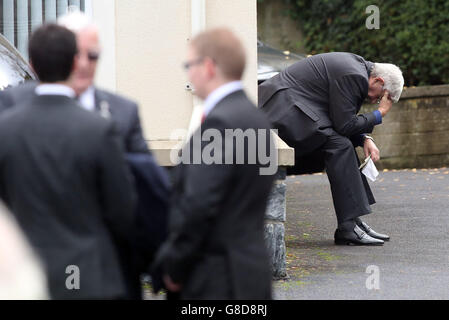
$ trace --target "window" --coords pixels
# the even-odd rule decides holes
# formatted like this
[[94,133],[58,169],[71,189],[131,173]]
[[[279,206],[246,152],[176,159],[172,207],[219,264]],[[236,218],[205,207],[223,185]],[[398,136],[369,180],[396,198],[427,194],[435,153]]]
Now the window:
[[86,11],[86,6],[89,5],[90,0],[0,0],[0,32],[11,44],[15,46],[26,60],[28,59],[27,47],[29,36],[33,30],[44,22],[48,22],[55,21],[60,16],[65,14],[72,8],[77,8],[82,11]]

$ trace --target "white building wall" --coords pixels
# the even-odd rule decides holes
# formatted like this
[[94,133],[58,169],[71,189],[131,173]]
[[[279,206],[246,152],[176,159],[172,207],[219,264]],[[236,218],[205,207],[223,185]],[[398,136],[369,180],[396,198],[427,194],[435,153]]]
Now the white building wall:
[[102,54],[97,68],[96,81],[101,87],[115,92],[117,88],[116,75],[116,66],[117,62],[116,57],[116,0],[90,0],[85,3],[86,5],[85,12],[92,17],[92,20],[99,26],[100,44],[102,48]]
[[[92,0],[92,17],[100,25],[103,53],[96,82],[101,86],[112,89],[139,102],[143,129],[148,140],[168,140],[172,131],[181,128],[186,129],[189,123],[193,106],[191,92],[184,90],[188,80],[181,66],[185,59],[187,42],[191,34],[191,0],[114,0]],[[247,49],[248,63],[244,78],[244,83],[251,97],[255,102],[257,94],[257,40],[256,0],[206,0],[206,27],[227,26],[237,33]]]

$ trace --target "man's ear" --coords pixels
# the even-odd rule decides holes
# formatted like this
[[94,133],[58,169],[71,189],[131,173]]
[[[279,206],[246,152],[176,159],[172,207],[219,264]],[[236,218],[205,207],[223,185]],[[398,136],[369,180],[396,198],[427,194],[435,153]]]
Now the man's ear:
[[211,58],[207,57],[205,57],[204,64],[206,68],[208,74],[211,78],[215,76],[217,72],[217,67],[213,60]]
[[384,82],[385,83],[383,78],[380,77],[376,77],[375,80],[380,82],[382,86],[384,86]]

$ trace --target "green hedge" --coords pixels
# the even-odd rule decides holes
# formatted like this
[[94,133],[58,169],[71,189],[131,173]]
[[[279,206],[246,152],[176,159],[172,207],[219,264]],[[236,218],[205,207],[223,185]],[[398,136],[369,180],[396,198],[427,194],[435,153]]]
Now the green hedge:
[[[346,51],[358,54],[369,60],[377,62],[389,62],[397,65],[403,70],[406,86],[429,85],[444,84],[449,83],[449,1],[445,0],[384,0],[378,1],[364,0],[284,0],[290,7],[290,16],[299,22],[305,37],[304,47],[312,54],[334,51]],[[380,29],[367,30],[365,23],[369,15],[365,11],[368,5],[375,5],[379,7],[380,13]]]

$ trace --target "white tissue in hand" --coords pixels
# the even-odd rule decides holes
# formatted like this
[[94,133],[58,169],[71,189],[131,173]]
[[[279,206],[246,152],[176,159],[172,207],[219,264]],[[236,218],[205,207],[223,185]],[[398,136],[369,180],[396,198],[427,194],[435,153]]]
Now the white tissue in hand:
[[366,165],[362,170],[362,172],[366,177],[372,181],[375,181],[379,173],[371,158],[369,159],[367,164]]

